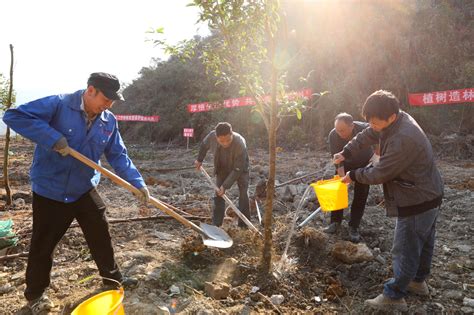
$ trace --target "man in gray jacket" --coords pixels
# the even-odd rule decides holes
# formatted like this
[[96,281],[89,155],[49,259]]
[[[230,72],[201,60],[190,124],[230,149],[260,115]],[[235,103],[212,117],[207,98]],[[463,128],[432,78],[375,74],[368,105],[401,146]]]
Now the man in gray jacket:
[[[369,124],[362,122],[354,121],[352,116],[347,113],[340,113],[335,118],[335,128],[329,133],[328,140],[331,154],[333,155],[341,151],[348,142],[361,131],[369,127]],[[355,183],[354,188],[354,196],[351,206],[349,226],[349,236],[351,241],[356,243],[360,241],[359,227],[364,211],[369,191],[369,185],[359,183]],[[338,173],[353,170],[367,166],[374,153],[370,146],[360,151],[355,155],[345,160],[336,170]],[[336,211],[331,211],[331,223],[328,227],[324,229],[324,232],[331,234],[337,233],[340,229],[341,224],[343,217],[343,209]]]
[[439,172],[435,164],[432,147],[424,132],[413,118],[408,114],[399,110],[399,101],[392,93],[380,90],[369,96],[364,104],[362,114],[371,126],[360,133],[344,147],[343,151],[334,155],[334,163],[339,163],[366,147],[380,142],[381,154],[379,163],[371,168],[362,168],[348,172],[342,180],[347,183],[356,182],[373,185],[383,184],[385,204],[387,215],[397,218],[392,249],[392,262],[394,277],[385,283],[383,293],[373,299],[365,300],[366,305],[383,310],[395,309],[403,311],[407,309],[404,297],[409,293],[427,296],[429,292],[425,279],[429,276],[435,239],[435,227],[443,195],[443,183]]
[[[198,156],[195,162],[195,166],[199,170],[206,155],[208,150],[212,148],[214,151],[214,172],[216,175],[216,185],[219,189],[214,198],[213,225],[218,226],[222,225],[225,212],[225,202],[222,196],[236,181],[239,189],[239,210],[250,220],[248,189],[249,181],[249,159],[245,139],[239,134],[232,131],[232,126],[226,122],[222,122],[217,124],[216,128],[207,135],[202,142]],[[239,227],[246,227],[245,223],[239,218]]]

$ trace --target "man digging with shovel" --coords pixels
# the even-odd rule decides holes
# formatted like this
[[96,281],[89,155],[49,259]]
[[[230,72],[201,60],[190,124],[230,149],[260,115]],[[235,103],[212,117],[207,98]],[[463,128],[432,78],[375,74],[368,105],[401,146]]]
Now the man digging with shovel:
[[[195,162],[196,169],[200,170],[203,161],[209,149],[214,149],[214,172],[216,175],[216,185],[219,189],[214,198],[213,223],[216,227],[222,225],[225,213],[225,202],[222,197],[226,190],[230,189],[236,181],[239,189],[239,208],[246,218],[250,219],[248,190],[249,180],[249,159],[245,139],[239,134],[232,131],[232,126],[226,122],[222,122],[217,124],[216,128],[207,135],[202,142],[198,156]],[[247,225],[239,218],[239,227],[244,227]]]
[[119,132],[116,118],[108,109],[112,107],[115,100],[124,99],[118,92],[120,86],[119,81],[115,76],[105,73],[93,73],[88,80],[86,90],[80,90],[72,94],[56,95],[36,100],[6,111],[3,120],[9,127],[37,144],[30,172],[33,195],[33,229],[26,273],[26,288],[24,293],[33,314],[46,314],[55,307],[44,291],[49,286],[54,250],[74,219],[79,223],[93,258],[105,285],[111,287],[120,285],[127,287],[137,285],[137,279],[123,277],[115,260],[107,220],[105,215],[106,207],[96,189],[100,179],[100,173],[69,156],[70,148],[78,151],[97,163],[103,153],[118,175],[124,178],[140,191],[139,199],[146,204],[149,198],[149,193],[142,177],[130,159]]

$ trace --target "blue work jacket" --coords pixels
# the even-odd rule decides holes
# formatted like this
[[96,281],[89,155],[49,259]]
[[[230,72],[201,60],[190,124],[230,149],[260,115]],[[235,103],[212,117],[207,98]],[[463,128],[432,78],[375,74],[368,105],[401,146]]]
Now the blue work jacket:
[[47,198],[66,203],[70,203],[79,199],[84,193],[97,186],[100,180],[100,173],[70,156],[64,157],[52,149],[55,143],[63,136],[67,139],[69,146],[100,165],[100,158],[103,153],[117,175],[128,181],[137,189],[145,186],[144,180],[128,156],[126,148],[119,132],[116,117],[108,110],[103,111],[95,120],[88,131],[83,111],[81,108],[83,89],[71,94],[55,95],[36,100],[6,111],[2,120],[14,131],[36,143],[33,161],[30,172],[30,176],[32,183],[32,190],[36,193]]

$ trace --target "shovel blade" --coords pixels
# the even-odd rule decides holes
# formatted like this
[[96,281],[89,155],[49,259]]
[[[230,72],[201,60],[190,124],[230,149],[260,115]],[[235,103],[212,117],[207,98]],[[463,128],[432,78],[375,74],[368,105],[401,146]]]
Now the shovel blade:
[[204,231],[205,235],[201,234],[203,241],[204,245],[211,247],[224,248],[228,248],[233,245],[233,241],[227,233],[219,227],[200,222],[200,228]]

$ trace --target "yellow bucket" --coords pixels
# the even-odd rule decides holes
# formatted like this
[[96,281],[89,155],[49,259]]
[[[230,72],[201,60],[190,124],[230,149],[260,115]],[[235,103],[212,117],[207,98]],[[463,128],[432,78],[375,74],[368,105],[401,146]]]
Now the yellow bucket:
[[103,292],[93,296],[80,304],[74,309],[71,315],[91,315],[95,314],[114,315],[125,315],[124,309],[122,303],[124,296],[124,291],[122,287],[120,290],[111,290]]
[[319,202],[320,206],[323,211],[329,211],[340,210],[348,207],[348,188],[346,184],[342,183],[340,177],[336,175],[333,179],[327,180],[321,180],[311,184],[314,190]]

